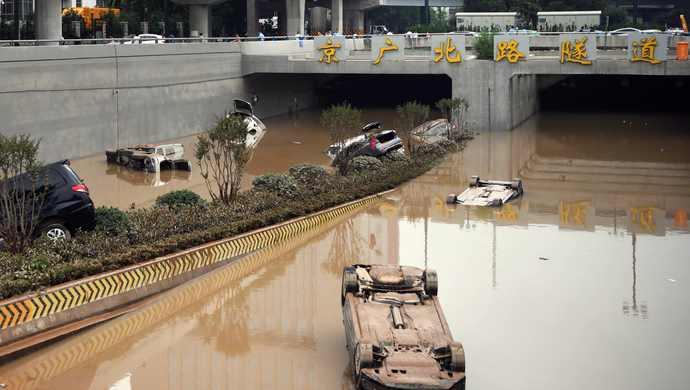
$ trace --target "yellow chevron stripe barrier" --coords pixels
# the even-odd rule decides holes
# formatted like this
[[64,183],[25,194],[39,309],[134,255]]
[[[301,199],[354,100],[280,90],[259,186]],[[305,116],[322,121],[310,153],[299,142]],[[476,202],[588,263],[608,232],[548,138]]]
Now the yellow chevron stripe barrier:
[[[286,224],[267,228],[259,231],[228,239],[209,248],[188,251],[178,256],[169,257],[80,284],[62,288],[58,287],[42,295],[26,299],[14,299],[0,302],[0,331],[17,326],[33,320],[129,291],[215,263],[268,246],[330,220],[381,197],[379,194],[349,204],[301,218]],[[214,252],[216,256],[209,256],[209,251]],[[0,340],[8,341],[3,336]]]
[[[259,268],[282,254],[286,253],[312,239],[324,230],[311,230],[295,237],[289,237],[250,255],[224,268],[190,283],[187,287],[156,303],[144,308],[103,330],[98,334],[81,341],[61,352],[50,352],[32,361],[30,368],[22,367],[8,374],[8,378],[0,378],[0,382],[5,384],[7,390],[21,390],[28,389],[68,370],[148,327],[153,325],[189,305],[219,290],[234,280]],[[324,229],[328,229],[341,221],[336,217],[344,215],[358,206],[371,202],[373,198],[354,207],[343,208],[343,212],[333,214],[331,218],[324,220]],[[210,250],[218,250],[217,245]]]

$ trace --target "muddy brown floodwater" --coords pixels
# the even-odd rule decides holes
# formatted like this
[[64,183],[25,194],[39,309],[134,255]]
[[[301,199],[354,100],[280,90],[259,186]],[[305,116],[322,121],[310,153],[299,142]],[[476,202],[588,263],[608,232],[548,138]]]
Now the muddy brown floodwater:
[[[688,115],[540,113],[511,133],[483,133],[437,168],[369,206],[331,224],[253,254],[267,261],[264,266],[234,280],[226,267],[156,297],[144,307],[0,367],[0,382],[11,388],[82,389],[353,389],[339,299],[343,266],[356,263],[390,263],[435,268],[439,276],[439,297],[454,338],[465,345],[469,389],[686,389],[686,370],[690,360],[690,340],[686,335],[690,320],[690,241],[686,213],[690,204],[690,139]],[[248,168],[250,176],[270,171],[282,172],[297,162],[329,163],[322,153],[330,140],[316,129],[317,113],[301,113],[296,126],[285,117],[266,120],[269,130]],[[522,198],[501,208],[473,208],[445,205],[447,194],[462,191],[472,173],[488,179],[522,178],[525,192]],[[93,171],[75,161],[77,171],[86,179],[98,205],[150,204],[160,189],[132,185],[123,179],[107,182],[121,189],[117,195],[98,191],[107,168],[104,156],[97,157]],[[163,189],[190,188],[202,194],[204,190],[194,171],[191,181],[171,181]],[[393,117],[392,111],[364,115]]]

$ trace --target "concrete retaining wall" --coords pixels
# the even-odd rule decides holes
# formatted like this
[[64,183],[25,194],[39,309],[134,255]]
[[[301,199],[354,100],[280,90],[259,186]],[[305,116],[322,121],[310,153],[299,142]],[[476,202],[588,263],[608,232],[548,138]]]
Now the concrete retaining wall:
[[[379,194],[304,217],[295,219],[281,224],[194,248],[175,254],[159,258],[118,271],[99,275],[54,287],[37,296],[16,298],[0,302],[0,347],[36,334],[124,306],[173,287],[239,259],[244,255],[280,242],[323,225],[341,217],[353,210],[380,198]],[[235,272],[235,277],[247,273],[251,264],[246,264]]]
[[[0,133],[7,136],[26,134],[42,139],[38,158],[50,162],[65,158],[73,159],[105,152],[106,148],[125,147],[133,144],[158,142],[203,132],[215,123],[216,117],[232,109],[232,99],[236,97],[249,100],[253,94],[252,82],[262,77],[247,78],[242,75],[240,43],[215,43],[211,44],[98,45],[43,47],[20,47],[0,50],[0,109],[2,113]],[[279,93],[272,99],[271,89],[263,89],[254,110],[259,117],[268,117],[286,113],[291,102],[298,96],[300,109],[309,108],[313,101],[313,77],[295,76],[280,80],[281,89],[301,91],[296,97]]]

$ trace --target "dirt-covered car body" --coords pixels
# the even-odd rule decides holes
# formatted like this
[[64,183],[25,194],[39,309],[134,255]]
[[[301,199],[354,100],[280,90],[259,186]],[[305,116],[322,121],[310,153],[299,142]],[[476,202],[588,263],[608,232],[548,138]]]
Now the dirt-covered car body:
[[403,151],[403,141],[394,130],[380,130],[381,121],[370,123],[363,127],[362,131],[362,135],[345,140],[343,145],[333,144],[323,152],[334,160],[332,166],[336,166],[339,152],[344,148],[344,155],[380,157],[388,153],[396,151]]
[[422,270],[414,267],[391,265],[357,265],[344,267],[341,300],[348,350],[357,388],[364,389],[463,389],[465,382],[465,359],[462,344],[454,341],[443,313],[437,295],[438,284],[436,272],[430,269]]
[[249,148],[254,148],[261,140],[266,133],[267,129],[260,119],[253,114],[253,107],[250,103],[241,99],[234,99],[234,114],[242,116],[247,128],[246,146]]
[[150,172],[158,172],[162,170],[177,170],[192,171],[192,165],[189,160],[181,158],[184,152],[184,148],[182,144],[153,145],[151,144],[142,144],[120,149],[106,149],[107,161],[129,167],[135,169]]
[[460,195],[450,194],[447,199],[448,204],[457,204],[473,206],[492,206],[499,207],[523,194],[523,189],[521,179],[513,179],[512,182],[504,181],[483,181],[477,176],[471,176],[469,188],[464,191]]
[[434,142],[444,139],[448,139],[449,135],[457,135],[459,130],[445,119],[435,119],[437,120],[428,121],[414,129],[410,133],[413,138],[421,141]]

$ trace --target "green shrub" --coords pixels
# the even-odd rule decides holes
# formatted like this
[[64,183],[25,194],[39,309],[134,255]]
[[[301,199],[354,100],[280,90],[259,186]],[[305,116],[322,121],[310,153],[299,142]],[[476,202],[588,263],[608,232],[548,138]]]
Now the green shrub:
[[[46,240],[35,240],[23,254],[13,255],[5,251],[0,251],[0,299],[4,299],[105,272],[113,271],[131,265],[214,241],[268,226],[293,218],[306,215],[393,188],[423,174],[433,167],[445,155],[421,154],[416,158],[384,159],[385,163],[375,170],[367,170],[345,176],[330,173],[328,179],[335,190],[308,197],[300,188],[295,178],[276,174],[262,175],[256,188],[240,193],[232,204],[226,205],[220,202],[214,202],[204,209],[184,207],[176,211],[163,207],[154,207],[134,210],[123,213],[116,209],[99,208],[100,228],[74,235],[71,240],[55,245]],[[117,221],[123,215],[129,219],[134,227],[126,234],[110,234],[104,229],[127,222]],[[294,188],[297,196],[293,199],[287,199],[279,193],[285,189]],[[106,223],[105,215],[116,223]],[[443,151],[443,147],[437,145],[435,150]],[[305,168],[319,172],[318,168]]]
[[357,156],[351,160],[350,164],[351,164],[350,168],[355,172],[362,172],[375,171],[382,167],[382,162],[375,157],[367,156]]
[[316,195],[327,192],[333,188],[332,181],[332,175],[323,167],[308,163],[295,165],[289,169],[288,174],[292,177],[309,192],[314,195]]
[[473,45],[473,48],[476,54],[476,59],[484,59],[493,60],[494,52],[494,36],[497,34],[493,31],[490,32],[485,30],[485,31],[480,32]]
[[135,226],[130,218],[126,213],[115,207],[109,207],[101,206],[96,209],[96,230],[105,232],[108,234],[118,235],[124,233],[134,230]]
[[271,192],[282,198],[289,199],[293,199],[299,194],[297,182],[293,177],[282,174],[274,173],[267,173],[253,178],[252,187],[257,190]]
[[455,151],[459,149],[458,144],[455,142],[451,141],[447,139],[442,139],[436,142],[436,144],[440,147],[444,149],[446,151]]
[[425,143],[414,146],[415,154],[426,155],[430,155],[434,156],[439,157],[443,156],[447,151],[437,142],[431,143]]
[[186,189],[181,190],[174,190],[160,196],[156,199],[155,204],[158,207],[163,207],[174,211],[178,211],[187,206],[198,206],[204,210],[206,207],[206,201],[201,198],[197,193]]

